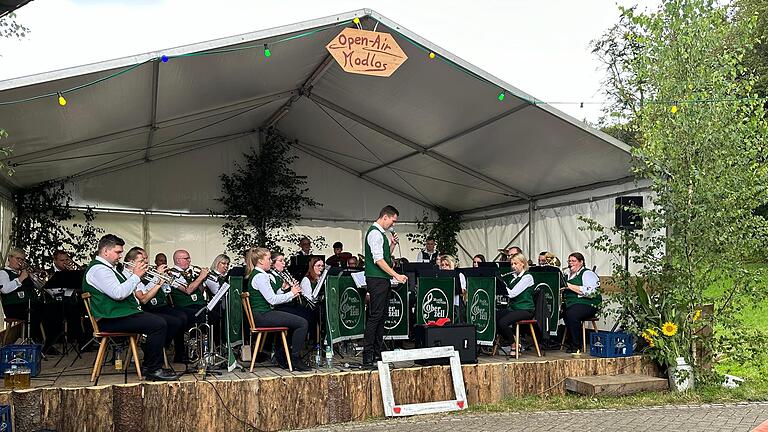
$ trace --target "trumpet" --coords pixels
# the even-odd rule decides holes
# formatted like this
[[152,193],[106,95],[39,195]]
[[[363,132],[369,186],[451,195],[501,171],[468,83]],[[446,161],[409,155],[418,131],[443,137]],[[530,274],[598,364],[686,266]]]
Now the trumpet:
[[48,281],[49,275],[45,270],[33,268],[30,266],[28,262],[24,261],[21,270],[27,272],[30,279],[33,283],[36,289],[40,290],[46,283]]
[[[209,270],[206,279],[216,283],[221,284],[220,279],[222,275],[213,270]],[[196,279],[202,273],[202,268],[198,266],[191,265],[188,269],[190,275],[192,279]]]
[[[147,270],[145,274],[153,278],[157,278],[161,284],[166,284],[172,287],[177,288],[181,286],[172,275],[166,273],[162,273],[157,271],[157,267],[153,265],[149,265]],[[131,261],[124,262],[124,266],[132,270],[136,268],[136,264]]]

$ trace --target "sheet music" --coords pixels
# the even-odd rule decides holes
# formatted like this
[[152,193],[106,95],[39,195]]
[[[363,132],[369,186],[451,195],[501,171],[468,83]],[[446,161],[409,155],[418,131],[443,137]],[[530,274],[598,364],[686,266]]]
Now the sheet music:
[[326,266],[318,279],[318,281],[313,291],[312,292],[312,299],[317,299],[320,290],[324,283],[327,276],[329,272],[329,266]]
[[359,271],[361,272],[356,272],[351,274],[351,276],[357,288],[365,288],[366,286],[365,273],[364,271]]
[[225,282],[209,302],[206,307],[210,311],[212,311],[214,307],[218,304],[221,299],[228,291],[230,285]]

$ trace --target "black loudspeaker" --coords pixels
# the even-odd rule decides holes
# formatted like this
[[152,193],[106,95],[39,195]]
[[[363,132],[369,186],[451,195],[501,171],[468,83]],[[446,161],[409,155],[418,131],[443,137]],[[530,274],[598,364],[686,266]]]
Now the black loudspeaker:
[[643,205],[643,196],[625,196],[623,197],[616,197],[615,202],[616,209],[615,212],[615,226],[620,229],[633,230],[642,229],[643,225],[642,217],[634,212],[629,211],[624,207],[637,207],[642,209]]
[[[416,348],[424,348],[446,346],[453,346],[459,353],[460,359],[462,364],[469,363],[477,363],[476,342],[476,330],[474,325],[468,324],[458,324],[460,325],[433,326],[418,325],[414,327],[415,333]],[[417,360],[416,363],[422,365],[446,365],[450,363],[448,358]]]

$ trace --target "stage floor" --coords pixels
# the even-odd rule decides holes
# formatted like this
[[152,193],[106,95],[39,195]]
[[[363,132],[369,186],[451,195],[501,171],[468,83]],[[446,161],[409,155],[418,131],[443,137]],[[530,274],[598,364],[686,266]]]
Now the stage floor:
[[[31,388],[77,388],[95,385],[104,385],[140,382],[132,365],[127,374],[114,368],[114,364],[109,362],[104,365],[97,383],[89,382],[96,351],[82,353],[82,358],[78,358],[74,353],[64,356],[48,356],[42,363],[41,372],[38,376],[31,379]],[[254,378],[283,377],[356,371],[360,371],[361,357],[343,352],[334,356],[334,368],[313,369],[309,372],[290,372],[268,362],[256,363],[253,373],[248,371],[249,362],[239,362],[240,367],[231,372],[220,370],[221,375],[206,375],[205,380],[223,380],[227,381]],[[563,351],[542,351],[542,357],[537,357],[535,350],[522,352],[519,359],[501,354],[492,357],[488,355],[478,355],[478,364],[508,363],[517,362],[544,362],[553,360],[572,359],[571,355]],[[199,381],[203,379],[200,375],[191,370],[181,375],[180,380],[184,382]],[[398,362],[391,365],[395,368],[404,368],[416,366],[413,362]],[[185,370],[185,365],[173,363],[173,368],[179,373]],[[587,355],[581,358],[591,358]]]

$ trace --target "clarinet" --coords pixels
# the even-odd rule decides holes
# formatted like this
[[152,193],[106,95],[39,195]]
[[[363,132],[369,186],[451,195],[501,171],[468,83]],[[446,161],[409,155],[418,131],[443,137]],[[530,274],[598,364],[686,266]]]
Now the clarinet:
[[[305,295],[302,290],[299,295],[294,300],[298,305],[309,308],[314,310],[317,306],[314,300]],[[276,272],[283,280],[287,282],[289,286],[300,285],[300,284],[287,270],[282,272]]]

